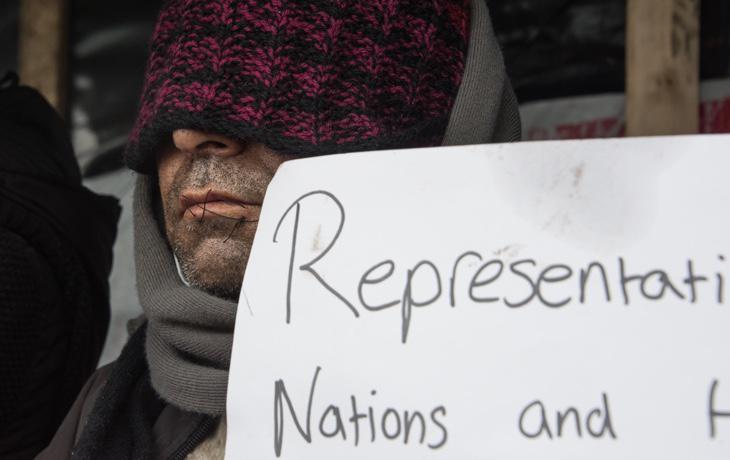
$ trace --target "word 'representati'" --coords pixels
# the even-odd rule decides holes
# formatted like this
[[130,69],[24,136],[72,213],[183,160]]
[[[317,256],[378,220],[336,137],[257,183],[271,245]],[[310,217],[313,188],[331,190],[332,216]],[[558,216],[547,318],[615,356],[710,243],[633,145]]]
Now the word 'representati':
[[[335,287],[325,279],[315,265],[326,264],[325,258],[341,238],[346,219],[345,209],[340,201],[331,193],[324,191],[314,191],[301,196],[281,216],[273,237],[274,243],[278,242],[282,224],[288,216],[293,215],[293,219],[286,299],[286,322],[290,324],[292,315],[292,280],[297,272],[308,272],[346,308],[358,319],[361,311],[380,312],[396,308],[400,310],[400,338],[403,343],[407,342],[414,308],[422,308],[442,302],[454,307],[464,301],[476,304],[500,304],[515,310],[535,303],[553,309],[560,309],[571,305],[592,302],[618,303],[628,305],[635,301],[667,301],[724,305],[724,276],[720,268],[708,271],[698,269],[697,263],[690,258],[684,259],[682,265],[671,270],[660,268],[638,271],[623,257],[616,257],[612,262],[590,261],[578,267],[562,263],[543,264],[529,257],[507,262],[498,257],[487,257],[478,251],[467,251],[456,255],[448,266],[439,266],[432,261],[424,259],[402,270],[404,274],[398,285],[402,287],[391,294],[391,300],[375,303],[367,299],[375,293],[382,295],[386,285],[392,285],[398,265],[393,259],[382,260],[365,269],[357,285],[357,299],[361,308],[357,308],[352,299],[344,295],[342,287]],[[297,259],[298,234],[303,202],[312,197],[326,198],[334,204],[339,213],[339,225],[331,241],[312,259],[302,264]],[[500,286],[510,285],[509,294],[500,294]],[[725,257],[717,254],[717,264],[725,264]]]

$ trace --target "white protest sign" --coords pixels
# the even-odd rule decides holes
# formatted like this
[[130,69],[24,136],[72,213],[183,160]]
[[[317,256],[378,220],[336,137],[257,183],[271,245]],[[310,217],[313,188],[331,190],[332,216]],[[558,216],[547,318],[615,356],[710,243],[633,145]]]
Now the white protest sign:
[[228,459],[703,459],[730,459],[730,135],[643,139],[547,142],[365,153],[297,160],[283,165],[268,189],[238,308],[228,395]]

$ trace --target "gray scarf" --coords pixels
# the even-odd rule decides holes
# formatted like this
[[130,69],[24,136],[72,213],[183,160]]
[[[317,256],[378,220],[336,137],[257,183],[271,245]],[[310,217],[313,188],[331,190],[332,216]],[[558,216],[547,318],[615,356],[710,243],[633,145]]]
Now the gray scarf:
[[152,386],[167,402],[189,411],[215,415],[225,413],[226,391],[236,310],[236,304],[208,294],[197,289],[185,286],[178,274],[172,252],[158,223],[153,203],[159,192],[155,178],[147,175],[139,175],[136,183],[134,209],[135,229],[135,253],[139,297],[148,321],[146,348]]
[[[225,411],[228,376],[237,304],[210,295],[194,288],[185,286],[178,274],[173,255],[157,220],[153,203],[159,192],[156,181],[152,176],[140,175],[137,180],[134,208],[135,228],[135,252],[139,297],[148,321],[146,350],[152,386],[163,399],[183,410],[221,416]],[[442,145],[462,145],[520,140],[520,121],[516,101],[505,72],[502,56],[492,29],[490,17],[484,0],[474,0],[472,4],[470,39],[464,76]]]

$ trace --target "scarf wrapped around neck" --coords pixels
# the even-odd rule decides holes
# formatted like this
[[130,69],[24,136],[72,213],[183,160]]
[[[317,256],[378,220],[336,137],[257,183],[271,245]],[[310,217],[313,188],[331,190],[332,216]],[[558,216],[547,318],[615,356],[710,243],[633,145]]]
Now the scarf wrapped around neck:
[[185,285],[178,273],[174,258],[163,231],[156,217],[155,198],[160,193],[154,176],[139,175],[136,183],[134,209],[135,229],[135,256],[137,267],[137,282],[140,299],[148,322],[146,342],[146,352],[152,386],[166,401],[185,410],[214,415],[225,413],[226,393],[236,309],[236,304]]

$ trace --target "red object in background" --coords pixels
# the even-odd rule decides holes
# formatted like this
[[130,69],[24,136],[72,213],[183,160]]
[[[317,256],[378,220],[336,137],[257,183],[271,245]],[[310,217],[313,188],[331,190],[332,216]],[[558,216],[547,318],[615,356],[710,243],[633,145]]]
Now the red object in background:
[[[523,124],[523,135],[525,140],[547,140],[621,137],[625,136],[624,97],[621,93],[566,98],[528,103],[521,106],[521,112]],[[730,133],[730,78],[707,81],[701,84],[701,103],[699,107],[700,133],[711,134]]]

